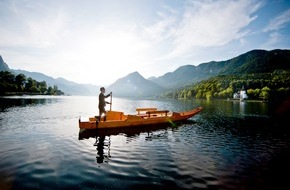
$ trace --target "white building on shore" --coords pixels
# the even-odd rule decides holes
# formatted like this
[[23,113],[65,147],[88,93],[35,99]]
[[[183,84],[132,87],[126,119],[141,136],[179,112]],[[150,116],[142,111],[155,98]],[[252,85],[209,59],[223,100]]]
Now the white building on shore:
[[246,89],[245,90],[244,85],[241,90],[237,92],[234,93],[233,96],[234,99],[240,99],[242,101],[246,99],[248,99],[248,94],[247,96]]

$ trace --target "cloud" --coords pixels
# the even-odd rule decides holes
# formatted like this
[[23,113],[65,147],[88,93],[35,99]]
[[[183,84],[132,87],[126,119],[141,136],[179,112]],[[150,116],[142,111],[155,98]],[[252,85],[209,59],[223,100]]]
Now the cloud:
[[273,32],[269,34],[269,40],[265,42],[267,43],[263,44],[263,47],[267,47],[270,48],[275,47],[276,44],[280,42],[283,38],[283,34],[282,36],[279,32]]
[[263,47],[268,47],[269,49],[275,47],[273,48],[277,48],[277,44],[278,44],[284,40],[282,39],[288,38],[288,36],[283,35],[280,30],[284,28],[289,24],[290,20],[290,9],[288,9],[280,14],[276,17],[271,20],[270,21],[268,25],[263,29],[263,32],[268,33],[269,37],[268,37],[266,42],[263,45]]
[[29,32],[30,39],[28,38],[27,44],[28,44],[32,43],[34,46],[42,48],[54,46],[56,44],[60,41],[61,41],[65,34],[64,34],[66,26],[67,20],[66,22],[67,18],[66,16],[63,12],[59,11],[54,15],[53,16],[41,19],[38,19],[27,21],[27,27],[29,28],[28,32]]
[[161,43],[166,40],[167,40],[172,37],[175,32],[175,27],[179,20],[178,19],[178,12],[172,8],[168,6],[163,6],[162,10],[160,10],[156,12],[157,18],[153,24],[148,26],[145,26],[144,29],[143,36],[145,39],[149,39],[152,43],[156,44]]
[[182,19],[176,27],[173,37],[173,49],[169,56],[172,57],[181,56],[191,52],[196,48],[215,47],[224,45],[232,41],[243,37],[250,32],[245,28],[258,17],[253,15],[262,4],[249,0],[229,1],[190,1],[185,9]]
[[[283,37],[278,30],[286,26],[289,21],[289,10],[274,18],[264,30],[272,34],[261,34],[261,27],[256,31],[252,31],[254,23],[257,17],[256,13],[262,6],[263,0],[213,0],[153,1],[149,3],[145,1],[124,1],[114,4],[103,1],[89,1],[85,2],[73,1],[22,1],[13,0],[9,1],[0,1],[0,29],[0,48],[5,59],[13,60],[14,68],[18,68],[46,73],[55,77],[59,76],[84,82],[105,83],[107,84],[133,71],[137,71],[148,76],[165,74],[164,72],[171,71],[181,65],[212,59],[228,57],[231,50],[239,51],[237,45],[245,44],[243,47],[258,46],[255,37],[259,35],[259,40],[264,42],[267,35],[268,44],[275,43]],[[266,13],[260,16],[268,16]]]
[[21,4],[25,2],[12,1],[4,7],[7,9],[5,10],[6,14],[2,15],[0,22],[1,26],[6,26],[0,28],[0,45],[8,47],[23,47],[44,48],[49,47],[57,43],[64,35],[63,33],[65,29],[68,18],[65,12],[60,8],[54,9],[48,5],[46,6],[37,4],[33,5],[27,4]]
[[264,32],[275,31],[285,27],[290,21],[290,9],[289,9],[285,11],[270,21],[270,22],[264,30],[263,30]]

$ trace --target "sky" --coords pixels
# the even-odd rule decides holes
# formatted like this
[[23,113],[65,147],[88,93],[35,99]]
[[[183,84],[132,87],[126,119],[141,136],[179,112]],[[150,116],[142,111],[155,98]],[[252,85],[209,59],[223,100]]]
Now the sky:
[[145,78],[162,76],[168,72],[172,72],[182,65],[198,65],[205,62],[227,60],[254,49],[272,50],[277,49],[290,49],[290,0],[284,0],[56,0],[0,0],[0,54],[11,69],[20,69],[35,72],[39,72],[55,78],[61,77],[74,82],[84,84],[109,85],[131,73],[137,71]]

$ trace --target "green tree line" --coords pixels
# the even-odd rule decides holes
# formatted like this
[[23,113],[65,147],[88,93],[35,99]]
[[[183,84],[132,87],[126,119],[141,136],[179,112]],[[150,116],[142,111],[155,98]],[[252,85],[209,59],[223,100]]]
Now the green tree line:
[[233,98],[233,93],[240,91],[244,87],[246,90],[249,99],[256,100],[270,101],[277,100],[290,96],[290,71],[276,71],[272,73],[257,73],[253,74],[233,75],[220,75],[200,82],[184,88],[178,91],[173,92],[169,92],[164,95],[166,97],[184,99],[189,99],[193,98],[200,99],[222,99]]
[[46,82],[45,81],[39,82],[29,77],[28,78],[23,74],[14,75],[14,74],[8,71],[0,71],[0,94],[4,95],[5,94],[32,94],[53,95],[63,95],[64,93],[60,90],[58,89],[57,85],[52,86],[48,86]]

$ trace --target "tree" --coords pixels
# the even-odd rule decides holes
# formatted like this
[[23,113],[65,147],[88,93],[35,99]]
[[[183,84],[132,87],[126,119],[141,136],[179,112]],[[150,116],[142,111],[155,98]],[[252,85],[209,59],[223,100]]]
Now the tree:
[[188,100],[190,98],[192,98],[192,94],[191,90],[189,90],[186,96],[187,96]]
[[64,93],[60,90],[58,89],[57,85],[53,85],[55,86],[49,88],[49,90],[47,89],[47,85],[45,81],[39,82],[35,80],[30,77],[26,79],[26,76],[23,74],[19,74],[15,77],[16,76],[12,73],[8,71],[0,71],[0,94],[6,94],[7,92],[12,93],[12,94],[17,92],[39,94],[44,94],[46,93],[52,95],[63,95]]
[[27,79],[27,81],[25,85],[25,90],[28,92],[33,92],[33,90],[36,85],[36,84],[35,80],[30,77]]
[[41,94],[45,94],[45,93],[47,90],[47,83],[44,81],[40,82],[39,81],[37,85],[39,90]]
[[269,100],[270,98],[270,91],[271,91],[269,87],[265,86],[267,87],[262,88],[260,95],[260,98],[264,100]]
[[17,86],[15,84],[15,75],[8,71],[1,71],[0,74],[0,81],[1,85],[0,89],[1,93],[2,94],[6,92],[15,92],[17,90]]
[[18,74],[15,78],[15,82],[17,86],[18,90],[18,91],[22,92],[24,89],[26,81],[26,76],[23,74]]
[[206,92],[206,98],[207,100],[211,100],[212,99],[212,95],[211,91],[207,91],[209,92]]
[[196,95],[196,99],[200,99],[203,98],[203,90],[201,89],[199,89]]
[[14,84],[15,80],[15,75],[8,71],[1,71],[0,80],[1,81],[5,83]]
[[53,92],[53,89],[50,85],[47,90],[47,94],[50,95],[51,95],[55,92]]

